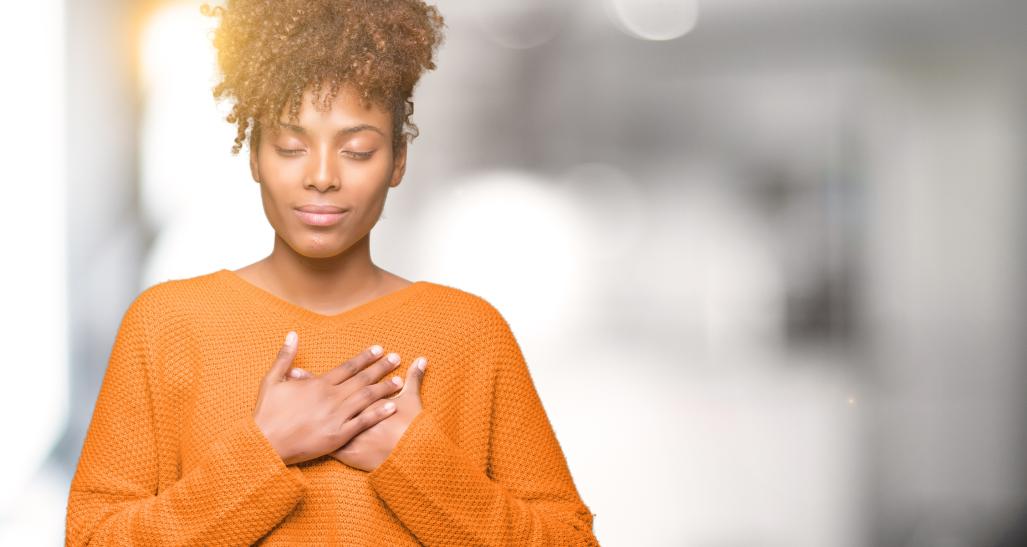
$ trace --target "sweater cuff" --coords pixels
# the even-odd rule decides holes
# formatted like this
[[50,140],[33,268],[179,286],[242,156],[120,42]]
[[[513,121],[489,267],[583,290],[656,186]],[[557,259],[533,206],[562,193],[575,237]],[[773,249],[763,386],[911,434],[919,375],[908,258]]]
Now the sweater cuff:
[[402,495],[397,489],[402,489],[402,485],[409,481],[408,474],[413,471],[419,457],[426,450],[435,453],[436,457],[441,456],[436,447],[437,443],[449,440],[437,426],[427,410],[422,409],[413,419],[393,449],[384,461],[375,469],[369,473],[368,478],[372,487],[384,497],[392,490],[397,494]]
[[239,468],[239,476],[252,479],[267,477],[269,482],[280,482],[286,487],[282,494],[286,497],[301,497],[309,488],[309,482],[298,467],[286,465],[270,442],[256,424],[252,417],[247,416],[231,426],[229,430],[213,447],[214,457],[234,462]]
[[369,484],[396,515],[423,543],[440,543],[463,544],[481,543],[482,538],[489,537],[504,526],[502,521],[506,512],[503,505],[509,498],[498,491],[492,481],[439,426],[434,416],[428,410],[422,410],[410,424],[388,457],[368,475]]

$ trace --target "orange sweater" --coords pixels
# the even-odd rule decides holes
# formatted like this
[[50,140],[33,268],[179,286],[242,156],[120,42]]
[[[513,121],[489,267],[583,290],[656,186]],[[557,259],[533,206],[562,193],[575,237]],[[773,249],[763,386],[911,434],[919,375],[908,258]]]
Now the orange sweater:
[[[229,269],[195,277],[161,282],[141,292],[122,318],[70,490],[66,518],[66,545],[400,545],[598,545],[592,531],[592,514],[580,498],[517,343],[504,317],[483,298],[445,285],[420,281],[336,315],[326,316],[290,303],[248,282]],[[370,474],[326,456],[287,467],[251,418],[260,381],[268,371],[288,329],[300,334],[294,365],[319,375],[376,342],[404,358],[396,373],[402,377],[415,356],[425,355],[429,364],[421,389],[423,407],[386,460]]]

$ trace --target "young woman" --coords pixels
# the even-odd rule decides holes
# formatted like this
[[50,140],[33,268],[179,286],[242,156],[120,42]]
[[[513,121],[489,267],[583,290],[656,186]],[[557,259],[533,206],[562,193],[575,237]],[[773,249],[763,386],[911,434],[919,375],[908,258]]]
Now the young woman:
[[378,220],[389,190],[398,186],[404,174],[414,87],[424,70],[431,70],[444,25],[438,10],[418,0],[231,1],[206,13],[221,17],[214,41],[224,79],[214,94],[236,99],[228,121],[239,124],[233,154],[247,141],[252,177],[260,186],[265,214],[276,232],[272,254],[246,267],[160,283],[140,292],[123,316],[69,494],[66,525],[67,545],[297,545],[596,545],[589,508],[582,502],[514,336],[500,312],[479,296],[429,281],[412,282],[376,266],[370,259],[370,231]]

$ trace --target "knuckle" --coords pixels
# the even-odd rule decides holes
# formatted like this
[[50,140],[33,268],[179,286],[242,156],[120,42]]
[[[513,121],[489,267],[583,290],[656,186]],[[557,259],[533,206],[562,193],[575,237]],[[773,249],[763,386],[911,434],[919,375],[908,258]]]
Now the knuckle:
[[353,435],[353,420],[343,420],[333,433],[332,443],[346,443]]
[[387,360],[383,360],[376,369],[380,376],[384,375],[394,368],[395,368],[395,364]]
[[372,367],[369,367],[361,373],[361,378],[368,382],[368,383],[376,381],[386,375],[392,368],[391,364],[384,361],[381,362]]
[[374,381],[374,377],[373,377],[368,369],[366,369],[361,371],[354,374],[353,378],[359,382],[365,384],[370,384]]
[[329,373],[336,383],[340,383],[347,380],[353,376],[355,369],[351,360],[348,360],[338,365]]
[[369,403],[377,399],[378,395],[374,387],[370,386],[364,386],[358,390],[357,395],[359,400],[365,403]]
[[361,429],[365,429],[369,427],[375,423],[375,417],[373,412],[364,411],[360,414],[357,419]]
[[358,361],[354,359],[350,359],[345,362],[341,367],[347,376],[351,376],[359,370],[360,366]]
[[376,392],[379,396],[379,398],[383,397],[391,393],[395,389],[395,385],[390,379],[389,381],[376,384]]

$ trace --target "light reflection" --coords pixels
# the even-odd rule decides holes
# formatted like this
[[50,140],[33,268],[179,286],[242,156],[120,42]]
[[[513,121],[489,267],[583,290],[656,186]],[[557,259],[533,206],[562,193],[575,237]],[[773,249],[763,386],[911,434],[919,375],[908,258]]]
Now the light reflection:
[[[140,57],[144,105],[142,116],[141,199],[146,216],[157,226],[165,225],[185,209],[190,197],[201,194],[206,182],[200,173],[208,172],[216,156],[225,156],[226,142],[230,142],[234,133],[222,119],[211,95],[212,81],[215,75],[214,51],[207,33],[213,28],[211,19],[200,14],[197,1],[183,4],[171,4],[154,13],[145,27]],[[191,161],[181,161],[187,155]]]
[[216,103],[211,92],[217,76],[215,52],[209,36],[217,21],[201,14],[198,0],[170,4],[152,14],[144,33],[140,69],[145,100],[141,126],[141,202],[147,221],[156,229],[155,239],[145,261],[144,276],[147,284],[247,262],[267,252],[272,233],[263,215],[259,199],[259,187],[250,181],[245,153],[232,157],[230,150],[236,129],[223,119],[231,106],[229,102]]
[[608,0],[607,11],[614,22],[623,32],[640,39],[659,41],[671,40],[685,35],[695,27],[698,19],[698,5],[696,0]]

